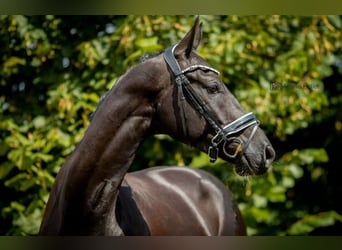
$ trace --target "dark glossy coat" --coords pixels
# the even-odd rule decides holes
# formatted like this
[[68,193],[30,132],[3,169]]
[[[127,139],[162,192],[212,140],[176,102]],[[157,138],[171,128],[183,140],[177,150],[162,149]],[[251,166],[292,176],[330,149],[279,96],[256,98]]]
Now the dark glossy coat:
[[[245,225],[228,189],[218,180],[206,172],[183,167],[153,168],[127,174],[128,169],[142,140],[147,136],[158,133],[168,134],[178,140],[207,152],[213,134],[203,118],[188,103],[187,136],[182,131],[182,121],[179,115],[180,106],[173,77],[161,54],[139,64],[126,72],[108,93],[96,112],[92,121],[83,138],[58,174],[50,196],[40,230],[40,235],[242,235],[246,234]],[[245,114],[240,105],[215,73],[198,70],[187,75],[193,87],[221,123],[226,124]],[[237,173],[243,175],[265,174],[274,158],[274,151],[262,130],[259,127],[247,150],[234,161]],[[194,52],[201,40],[201,26],[197,18],[193,27],[176,48],[175,55],[181,67],[187,67],[194,64],[209,65]],[[240,134],[241,140],[247,140],[250,130]],[[208,91],[215,84],[216,91]],[[222,155],[218,155],[225,160],[231,160]]]

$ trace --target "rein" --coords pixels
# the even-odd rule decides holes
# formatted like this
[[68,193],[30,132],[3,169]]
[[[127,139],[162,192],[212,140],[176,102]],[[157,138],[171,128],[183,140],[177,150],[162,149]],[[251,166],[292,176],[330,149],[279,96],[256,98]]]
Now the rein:
[[[214,130],[216,134],[211,140],[211,144],[208,149],[208,153],[211,162],[215,162],[218,157],[219,149],[219,145],[223,143],[223,153],[231,159],[235,159],[238,155],[246,150],[255,134],[259,124],[259,122],[253,113],[247,113],[234,121],[222,127],[215,117],[211,113],[207,106],[198,95],[194,89],[193,89],[189,80],[185,74],[192,71],[198,70],[207,70],[219,74],[217,70],[205,65],[192,65],[182,71],[174,55],[174,49],[178,46],[174,44],[174,46],[167,48],[164,53],[164,59],[174,75],[178,91],[178,95],[180,99],[184,123],[183,121],[182,125],[184,134],[188,135],[188,129],[187,122],[188,118],[185,103],[187,99],[199,114],[204,117],[207,122]],[[240,138],[233,136],[236,134],[245,130],[253,125],[254,127],[247,141],[243,142]],[[228,148],[229,144],[232,144],[236,145],[235,149],[233,153],[229,152]]]

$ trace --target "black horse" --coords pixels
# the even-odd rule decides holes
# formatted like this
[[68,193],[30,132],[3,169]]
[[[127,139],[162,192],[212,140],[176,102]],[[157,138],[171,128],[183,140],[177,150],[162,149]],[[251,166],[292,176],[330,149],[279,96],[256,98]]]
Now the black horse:
[[131,173],[126,173],[134,158],[139,145],[146,136],[159,133],[169,134],[174,138],[208,153],[211,160],[215,161],[217,157],[235,163],[237,173],[241,175],[258,175],[267,172],[276,154],[264,133],[258,126],[258,122],[252,112],[245,115],[239,103],[220,80],[218,71],[210,67],[195,51],[201,40],[201,25],[197,17],[193,27],[178,45],[168,48],[164,52],[137,65],[125,73],[108,93],[94,115],[93,119],[82,140],[60,171],[53,186],[40,230],[40,235],[246,235],[246,229],[238,208],[234,204],[229,190],[218,180],[206,172],[185,167],[157,167]]

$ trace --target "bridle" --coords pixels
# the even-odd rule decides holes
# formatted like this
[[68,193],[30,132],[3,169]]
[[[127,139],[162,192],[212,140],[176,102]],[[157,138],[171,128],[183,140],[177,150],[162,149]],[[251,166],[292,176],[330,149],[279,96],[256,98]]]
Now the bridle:
[[[211,113],[206,104],[199,96],[192,87],[190,82],[185,74],[197,70],[211,71],[217,74],[220,74],[217,70],[205,65],[192,65],[182,70],[179,65],[174,55],[174,49],[178,46],[174,44],[174,46],[167,48],[164,53],[164,58],[174,76],[178,91],[178,97],[180,100],[182,107],[183,121],[183,131],[186,136],[188,134],[187,117],[185,102],[187,100],[193,107],[208,123],[214,130],[216,134],[211,140],[211,144],[208,149],[208,153],[211,162],[215,162],[218,157],[219,149],[219,145],[223,142],[223,153],[228,157],[232,159],[236,158],[246,150],[257,130],[259,123],[255,116],[252,112],[244,115],[229,124],[222,126]],[[239,138],[234,136],[252,126],[254,126],[246,142],[244,142]],[[229,152],[228,145],[234,143],[236,146],[234,152]]]

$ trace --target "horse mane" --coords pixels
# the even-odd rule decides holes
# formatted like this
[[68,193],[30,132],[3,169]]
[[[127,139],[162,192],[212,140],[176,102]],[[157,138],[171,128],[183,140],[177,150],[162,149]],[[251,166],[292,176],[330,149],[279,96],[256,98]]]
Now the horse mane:
[[[146,53],[141,56],[139,60],[139,63],[142,63],[163,53],[163,51],[159,51],[159,52]],[[95,110],[89,115],[89,121],[92,121],[97,111],[103,102],[106,96],[109,91],[109,90],[102,94],[101,96],[98,105],[97,105]]]
[[89,116],[89,121],[91,122],[93,119],[97,111],[103,102],[105,98],[109,91],[109,90],[107,91],[103,94],[101,96],[98,104],[96,108]]
[[160,51],[158,52],[146,53],[141,56],[139,60],[139,64],[140,63],[147,61],[147,60],[155,57],[159,55],[165,51]]

